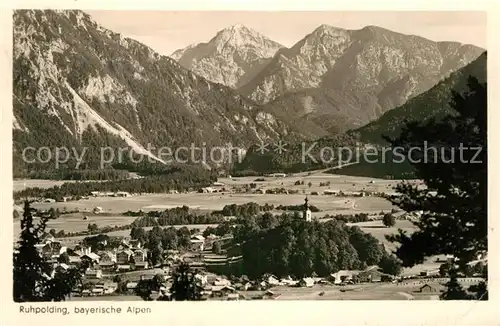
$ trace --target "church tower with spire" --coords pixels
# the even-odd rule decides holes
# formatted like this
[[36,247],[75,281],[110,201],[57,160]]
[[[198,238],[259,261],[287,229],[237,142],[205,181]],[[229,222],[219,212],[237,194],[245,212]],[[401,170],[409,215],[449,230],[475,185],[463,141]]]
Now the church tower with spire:
[[306,195],[305,201],[303,213],[303,219],[309,222],[312,220],[312,213],[310,209],[309,210],[308,199]]

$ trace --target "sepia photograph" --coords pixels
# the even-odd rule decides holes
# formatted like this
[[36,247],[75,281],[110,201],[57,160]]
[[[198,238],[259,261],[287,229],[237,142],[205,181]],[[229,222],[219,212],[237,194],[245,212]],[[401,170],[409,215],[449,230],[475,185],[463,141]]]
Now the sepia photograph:
[[12,148],[13,204],[12,283],[13,302],[21,303],[20,313],[43,313],[48,307],[28,303],[52,302],[237,301],[312,300],[488,301],[488,288],[487,13],[478,11],[217,11],[19,9],[12,11]]

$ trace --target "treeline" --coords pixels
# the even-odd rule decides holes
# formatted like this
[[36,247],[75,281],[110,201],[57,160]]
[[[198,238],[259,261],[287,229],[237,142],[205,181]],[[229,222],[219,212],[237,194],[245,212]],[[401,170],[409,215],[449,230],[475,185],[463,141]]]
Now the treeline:
[[[283,277],[288,275],[298,278],[310,276],[315,272],[318,276],[323,277],[342,269],[363,269],[370,265],[381,265],[387,273],[397,274],[400,270],[400,264],[396,259],[388,255],[382,245],[371,235],[363,232],[357,227],[350,227],[341,222],[332,220],[325,223],[313,222],[307,222],[300,218],[299,213],[276,216],[268,213],[255,217],[240,219],[233,222],[234,227],[230,227],[228,231],[233,234],[235,243],[239,244],[243,258],[243,269],[245,274],[252,278],[258,278],[267,273],[271,273],[279,277]],[[221,232],[223,227],[228,227],[229,223],[225,226],[221,224],[215,231]]]
[[121,180],[106,182],[83,182],[65,183],[60,186],[56,186],[46,189],[36,188],[30,188],[14,193],[14,199],[18,200],[22,198],[52,198],[56,200],[61,200],[66,196],[85,196],[89,195],[91,191],[111,192],[122,191],[133,193],[162,193],[171,190],[183,191],[208,185],[217,180],[216,174],[201,167],[189,166],[182,168],[171,168],[168,173],[140,179],[135,179]]
[[[142,227],[165,226],[172,225],[195,224],[217,224],[223,222],[225,219],[221,214],[197,214],[191,213],[188,206],[182,206],[169,209],[162,211],[151,211],[146,213],[142,213],[143,216],[138,217],[131,225],[134,227]],[[127,214],[133,214],[133,212],[127,212]],[[131,216],[137,216],[135,212],[134,215],[128,215]]]
[[263,205],[259,205],[254,202],[249,202],[241,205],[235,204],[225,205],[221,211],[214,211],[213,214],[220,214],[224,216],[235,216],[240,217],[256,215],[262,212],[267,212],[273,210],[275,206],[267,204]]
[[[353,215],[344,215],[338,214],[332,217],[337,220],[342,221],[346,223],[354,223],[367,222],[370,220],[367,213],[357,213]],[[324,218],[329,218],[330,216],[328,215]]]
[[37,171],[33,171],[26,174],[26,178],[33,179],[67,180],[94,180],[98,181],[115,180],[123,180],[129,178],[129,172],[125,170],[109,169],[100,169],[78,170],[63,170],[59,170]]

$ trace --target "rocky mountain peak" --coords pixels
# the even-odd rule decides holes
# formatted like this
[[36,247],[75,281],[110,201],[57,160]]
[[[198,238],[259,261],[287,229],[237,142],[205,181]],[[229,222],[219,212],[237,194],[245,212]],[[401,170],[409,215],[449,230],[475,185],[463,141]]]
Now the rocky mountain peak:
[[184,49],[178,50],[172,54],[173,58],[178,61],[180,65],[211,81],[216,82],[232,87],[237,87],[245,83],[256,75],[260,70],[274,55],[283,46],[258,32],[241,24],[236,24],[218,31],[214,37],[206,43],[197,44]]

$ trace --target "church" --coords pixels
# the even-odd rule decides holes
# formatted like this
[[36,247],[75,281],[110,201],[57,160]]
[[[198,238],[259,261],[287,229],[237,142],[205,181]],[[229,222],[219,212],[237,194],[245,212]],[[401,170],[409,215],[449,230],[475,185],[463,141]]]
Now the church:
[[306,195],[305,202],[303,212],[303,219],[304,219],[309,222],[312,221],[312,213],[310,209],[308,203],[308,199]]

